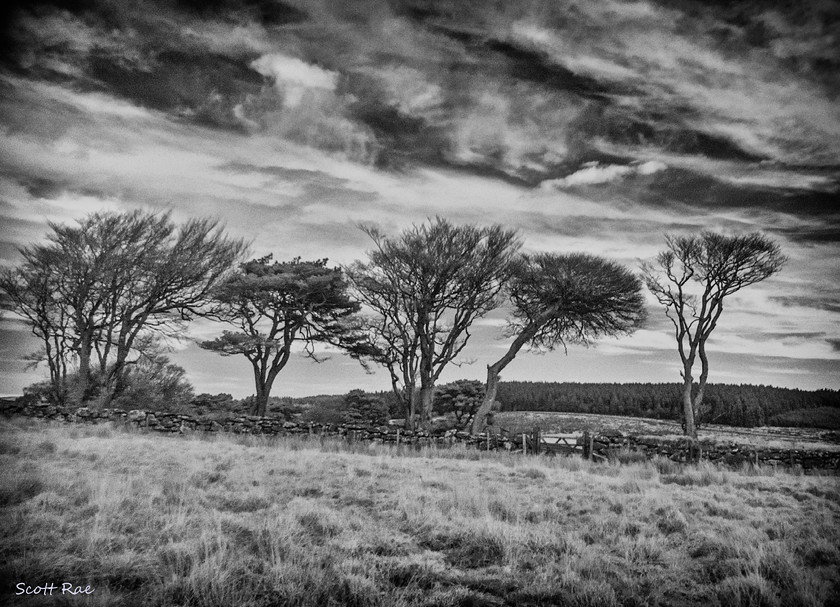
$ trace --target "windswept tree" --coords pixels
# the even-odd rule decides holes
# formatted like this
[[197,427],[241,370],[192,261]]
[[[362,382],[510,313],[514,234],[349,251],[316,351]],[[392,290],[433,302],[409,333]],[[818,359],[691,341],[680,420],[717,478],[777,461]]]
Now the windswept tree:
[[367,263],[357,262],[348,269],[348,275],[354,286],[357,298],[374,313],[368,320],[368,358],[386,367],[390,374],[393,391],[403,405],[409,427],[414,427],[415,414],[419,412],[421,424],[427,425],[432,415],[434,386],[444,368],[459,356],[470,336],[469,328],[473,321],[499,305],[499,293],[509,276],[511,261],[520,247],[516,233],[499,227],[456,226],[439,217],[427,224],[413,226],[395,238],[388,238],[375,228],[362,227],[375,244]]
[[[776,243],[759,233],[736,236],[726,236],[710,232],[692,236],[665,236],[667,249],[659,253],[655,261],[643,263],[642,269],[647,287],[664,307],[667,316],[674,325],[677,347],[683,368],[681,374],[683,381],[681,404],[685,434],[693,439],[697,439],[697,420],[700,413],[709,370],[706,342],[716,327],[723,310],[725,298],[745,287],[763,280],[780,271],[787,260]],[[698,357],[701,364],[700,376],[695,389],[693,370]]]
[[492,409],[496,396],[500,374],[525,345],[534,350],[549,350],[569,344],[591,344],[596,338],[633,333],[645,319],[644,301],[641,282],[632,272],[615,262],[587,254],[543,254],[522,255],[518,260],[507,288],[512,306],[511,316],[508,322],[508,334],[515,338],[503,357],[487,367],[487,379],[484,400],[473,420],[471,431],[475,434],[483,429],[487,415]]
[[203,348],[225,356],[242,355],[252,364],[256,392],[250,414],[264,416],[273,384],[278,374],[288,364],[294,343],[300,343],[308,357],[317,362],[321,361],[314,348],[319,343],[352,348],[355,331],[352,315],[361,308],[348,294],[347,283],[340,269],[326,267],[327,260],[302,261],[298,258],[288,262],[272,262],[272,255],[242,263],[240,270],[219,286],[215,293],[221,318],[236,327],[237,331],[224,331],[220,337],[198,344]]
[[[206,311],[212,289],[230,271],[245,249],[243,241],[228,239],[216,220],[194,219],[177,226],[166,212],[162,214],[137,211],[127,213],[95,213],[71,226],[51,223],[47,242],[22,248],[23,264],[3,275],[0,286],[6,293],[11,309],[27,319],[45,345],[43,357],[47,361],[58,400],[70,389],[74,400],[83,400],[93,395],[92,380],[95,374],[106,388],[106,401],[122,392],[128,367],[138,361],[137,352],[160,337],[180,334],[186,322]],[[59,386],[66,378],[66,365],[69,358],[79,366],[74,386]],[[98,372],[93,374],[94,359],[98,364]]]
[[68,381],[68,369],[73,359],[70,310],[60,302],[58,286],[62,277],[56,267],[41,264],[37,258],[32,257],[29,250],[23,248],[24,263],[18,267],[4,269],[0,279],[0,289],[3,293],[2,303],[4,308],[11,310],[23,318],[43,346],[40,350],[27,356],[32,366],[45,361],[49,371],[49,383],[48,398],[55,403],[64,403],[67,397]]

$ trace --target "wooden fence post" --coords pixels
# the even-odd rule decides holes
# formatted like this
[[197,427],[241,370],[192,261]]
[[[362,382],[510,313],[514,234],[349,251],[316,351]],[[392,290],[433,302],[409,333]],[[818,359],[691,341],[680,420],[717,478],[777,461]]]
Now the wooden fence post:
[[540,434],[540,428],[536,425],[533,430],[533,440],[534,444],[533,447],[535,455],[539,455],[541,451],[541,447],[540,443],[541,439]]
[[522,436],[522,443],[523,455],[527,455],[527,438],[525,433],[523,433]]
[[591,458],[592,443],[589,431],[585,429],[583,436],[583,458],[587,460]]

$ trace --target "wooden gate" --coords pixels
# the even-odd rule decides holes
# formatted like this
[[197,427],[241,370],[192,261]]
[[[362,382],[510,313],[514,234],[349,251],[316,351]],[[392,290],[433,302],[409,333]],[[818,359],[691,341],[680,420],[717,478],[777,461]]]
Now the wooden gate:
[[539,427],[535,427],[531,433],[522,433],[523,453],[539,454],[543,453],[553,455],[561,454],[568,455],[578,454],[587,459],[591,459],[593,438],[587,430],[582,433],[559,433],[543,434]]

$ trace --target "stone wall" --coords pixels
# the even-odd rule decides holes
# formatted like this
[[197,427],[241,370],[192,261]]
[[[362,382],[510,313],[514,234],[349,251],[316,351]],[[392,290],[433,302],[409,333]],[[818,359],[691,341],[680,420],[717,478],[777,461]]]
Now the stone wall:
[[[173,413],[136,410],[105,409],[97,411],[86,408],[65,408],[43,403],[28,404],[3,398],[0,402],[0,413],[48,419],[62,422],[94,424],[112,422],[124,426],[175,434],[198,432],[225,432],[261,435],[312,435],[340,437],[350,440],[422,446],[435,444],[443,446],[461,443],[480,449],[522,451],[521,436],[515,438],[483,434],[476,436],[453,430],[432,433],[421,431],[413,432],[392,426],[369,427],[365,426],[298,423],[270,417],[239,416],[211,420]],[[755,464],[800,468],[807,471],[814,469],[840,470],[840,453],[824,450],[776,449],[761,449],[741,444],[701,443],[703,459],[732,466]],[[685,441],[667,441],[652,437],[636,437],[617,434],[592,436],[592,453],[607,459],[626,457],[628,453],[635,452],[650,458],[657,455],[676,461],[688,461],[688,447]]]
[[[790,468],[836,470],[840,470],[840,451],[769,448],[757,448],[750,445],[735,443],[713,443],[701,441],[701,458],[735,467],[747,464],[758,464]],[[608,436],[594,436],[593,452],[604,457],[613,457],[622,452],[638,452],[650,457],[657,455],[676,461],[687,461],[689,449],[685,441],[668,441],[654,437],[636,437],[617,434]]]

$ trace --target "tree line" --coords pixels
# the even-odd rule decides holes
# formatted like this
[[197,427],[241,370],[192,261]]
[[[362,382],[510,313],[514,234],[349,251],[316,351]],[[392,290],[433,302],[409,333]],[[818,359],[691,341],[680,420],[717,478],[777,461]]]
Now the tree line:
[[[597,414],[674,420],[680,417],[681,385],[677,383],[575,383],[510,381],[497,384],[497,398],[502,412],[528,411]],[[827,389],[812,391],[755,385],[709,384],[706,388],[707,407],[698,422],[744,427],[752,427],[765,425],[840,428],[840,391]],[[383,425],[402,414],[401,405],[390,391],[367,392],[352,389],[348,394],[299,397],[269,397],[269,408],[273,415],[291,421],[337,424]],[[433,398],[433,409],[440,427],[469,429],[474,416],[484,400],[486,386],[482,381],[462,379],[436,386]],[[230,394],[200,394],[187,400],[163,402],[160,409],[197,416],[225,418],[231,415],[247,415],[255,396],[235,400]]]
[[[289,360],[297,343],[311,360],[322,360],[317,346],[327,344],[358,360],[367,370],[376,364],[388,370],[392,394],[409,428],[428,427],[437,409],[449,409],[474,432],[480,432],[498,404],[499,375],[522,349],[545,350],[630,334],[643,325],[648,314],[642,286],[646,284],[674,324],[677,348],[683,364],[680,412],[688,435],[696,439],[696,422],[705,418],[711,401],[703,399],[709,368],[705,343],[719,320],[725,297],[778,271],[785,261],[777,245],[762,235],[726,236],[710,233],[685,237],[666,236],[667,250],[642,266],[642,278],[612,260],[590,254],[527,253],[517,232],[498,226],[455,225],[440,216],[390,237],[373,226],[359,226],[373,243],[366,257],[345,267],[329,267],[327,259],[275,261],[271,255],[247,261],[247,243],[227,236],[217,221],[196,218],[178,226],[168,213],[94,213],[71,227],[52,223],[45,243],[20,248],[23,263],[2,273],[0,283],[4,306],[26,319],[43,346],[30,360],[46,363],[49,373],[48,396],[55,402],[111,402],[124,396],[142,376],[148,383],[164,377],[178,385],[179,376],[164,357],[167,341],[185,334],[187,323],[197,317],[212,319],[227,326],[217,337],[198,345],[223,356],[244,356],[252,366],[255,389],[249,413],[265,416],[275,380]],[[446,366],[461,363],[474,321],[502,305],[509,311],[506,338],[511,342],[499,360],[489,365],[479,405],[473,390],[469,415],[463,411],[463,395],[436,399],[438,381]],[[696,360],[702,366],[698,382],[691,375]]]
[[[500,382],[498,393],[502,411],[550,411],[604,414],[663,419],[680,419],[682,385],[674,383],[627,383],[623,384],[587,383],[516,382]],[[774,424],[774,419],[786,413],[805,409],[834,408],[840,411],[840,391],[826,389],[813,391],[757,385],[707,384],[704,399],[706,405],[698,422],[748,427]]]

